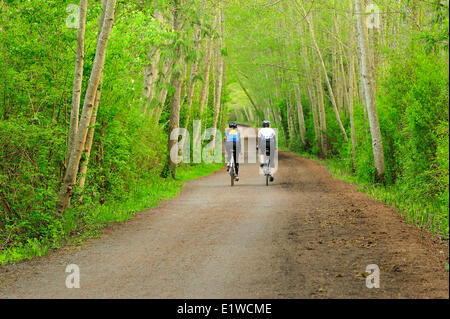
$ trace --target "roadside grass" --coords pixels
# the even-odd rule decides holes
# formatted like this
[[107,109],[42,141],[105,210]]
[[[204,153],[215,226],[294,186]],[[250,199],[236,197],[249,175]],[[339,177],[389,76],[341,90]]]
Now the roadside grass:
[[185,181],[191,180],[211,174],[220,169],[223,168],[223,164],[194,164],[181,166],[177,170],[177,178],[173,179],[169,178],[165,179],[155,175],[149,180],[143,181],[141,185],[137,186],[119,200],[107,201],[103,205],[90,203],[71,209],[66,210],[61,219],[60,224],[62,231],[55,238],[28,239],[26,243],[19,243],[15,246],[9,247],[0,252],[0,265],[4,265],[16,263],[38,257],[46,255],[49,251],[53,251],[64,246],[81,244],[87,239],[101,236],[101,232],[108,224],[115,223],[122,223],[135,216],[136,213],[156,206],[162,201],[174,198],[182,189]]
[[443,240],[448,240],[449,236],[448,213],[448,207],[442,207],[438,201],[429,200],[425,200],[414,196],[414,190],[395,185],[383,186],[385,185],[367,183],[362,181],[340,166],[336,160],[328,160],[323,162],[332,173],[335,178],[356,184],[358,185],[358,189],[375,199],[386,203],[397,208],[400,213],[408,223],[417,225],[419,227],[425,229],[438,236]]

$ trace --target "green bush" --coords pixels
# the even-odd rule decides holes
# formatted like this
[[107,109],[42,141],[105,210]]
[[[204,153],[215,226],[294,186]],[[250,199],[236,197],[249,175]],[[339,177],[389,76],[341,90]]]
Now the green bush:
[[61,232],[61,224],[55,213],[56,198],[64,157],[65,142],[63,132],[57,128],[51,128],[39,127],[20,120],[0,121],[0,131],[9,133],[0,135],[0,193],[1,199],[0,212],[0,240],[5,241],[8,237],[10,242],[23,241],[29,238],[57,238]]
[[[372,144],[367,116],[362,105],[358,104],[354,105],[354,114],[356,149],[356,156],[353,162],[351,143],[345,143],[330,104],[326,105],[327,110],[328,166],[340,176],[365,186],[365,190],[376,198],[398,207],[405,214],[407,219],[419,225],[436,232],[444,237],[448,237],[449,217],[449,147],[448,117],[449,89],[448,64],[434,52],[427,52],[419,47],[413,47],[407,54],[390,55],[378,77],[377,102],[378,113],[382,135],[386,169],[384,185],[376,185],[373,161]],[[307,151],[312,154],[319,154],[316,145],[303,146],[295,141],[290,148],[296,151]],[[305,113],[308,141],[315,141],[312,115]],[[348,118],[341,113],[344,127],[349,128]],[[349,129],[347,133],[350,139]]]

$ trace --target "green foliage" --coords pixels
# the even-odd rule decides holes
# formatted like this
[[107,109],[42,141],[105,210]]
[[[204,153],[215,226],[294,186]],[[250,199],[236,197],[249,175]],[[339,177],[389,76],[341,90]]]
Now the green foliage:
[[[211,173],[218,165],[183,167],[177,180],[159,178],[167,156],[167,132],[143,111],[144,105],[142,98],[144,71],[149,62],[148,54],[157,46],[162,47],[164,56],[174,56],[173,48],[169,44],[179,39],[185,47],[194,45],[172,31],[169,23],[161,24],[152,17],[156,5],[131,2],[118,2],[115,24],[109,40],[103,80],[103,84],[92,149],[84,188],[75,190],[71,207],[60,216],[56,214],[57,196],[64,173],[73,82],[77,31],[66,27],[66,6],[73,2],[52,0],[45,2],[34,0],[30,1],[9,1],[0,5],[0,67],[4,70],[0,83],[0,265],[45,254],[50,249],[58,248],[67,241],[97,234],[105,223],[123,221],[133,216],[136,212],[156,205],[159,201],[173,197],[180,189],[184,180]],[[86,91],[94,59],[101,1],[89,2],[87,18],[86,45],[82,93]],[[195,7],[190,7],[188,19],[193,19]],[[192,32],[192,28],[188,25],[185,31]],[[164,1],[159,8],[169,5]],[[163,117],[169,115],[165,109]]]
[[[23,260],[45,255],[51,249],[57,248],[64,244],[75,243],[85,238],[98,236],[101,229],[110,222],[123,222],[134,216],[138,212],[156,206],[160,201],[170,199],[179,193],[185,181],[210,174],[224,166],[220,164],[199,164],[191,166],[182,166],[177,180],[165,179],[155,175],[140,180],[132,189],[113,200],[109,200],[102,205],[90,201],[86,201],[65,211],[58,225],[59,227],[54,237],[42,235],[38,238],[31,236],[22,240],[16,240],[0,253],[0,265],[19,262]],[[48,227],[47,232],[51,231],[53,227]],[[26,217],[40,216],[37,214]]]
[[[96,235],[104,224],[111,221],[124,221],[140,210],[156,205],[160,200],[174,197],[184,181],[211,172],[219,166],[185,165],[178,169],[178,180],[160,178],[166,163],[171,99],[175,90],[169,85],[158,83],[158,88],[167,87],[168,95],[165,105],[142,100],[144,71],[156,46],[161,50],[161,66],[165,59],[176,58],[177,48],[182,48],[189,66],[197,58],[203,58],[202,49],[195,50],[194,33],[199,26],[203,37],[218,37],[218,31],[212,28],[214,7],[201,0],[182,2],[179,6],[185,23],[182,29],[174,32],[168,12],[173,11],[174,1],[118,1],[115,24],[108,45],[101,99],[85,187],[75,190],[72,206],[61,216],[54,212],[65,167],[77,33],[66,26],[68,0],[29,1],[10,0],[1,2],[0,15],[0,181],[0,265],[42,255],[75,237]],[[337,173],[364,186],[364,190],[376,198],[398,207],[408,220],[448,237],[449,178],[448,3],[432,1],[419,4],[423,20],[417,29],[415,22],[400,25],[394,16],[386,14],[386,26],[400,28],[395,33],[385,32],[382,47],[378,48],[383,57],[377,76],[377,104],[386,164],[385,185],[376,184],[369,124],[363,106],[355,99],[354,113],[356,153],[353,159],[351,143],[345,143],[329,99],[329,90],[325,89],[325,97],[329,166]],[[235,120],[242,120],[241,115],[247,111],[244,121],[258,123],[267,115],[279,129],[279,144],[306,154],[319,155],[306,74],[306,60],[313,71],[318,62],[305,20],[298,21],[298,8],[287,2],[278,2],[268,5],[259,0],[226,3],[226,46],[218,54],[227,58],[227,81],[230,85],[224,89],[219,127],[227,121],[226,115]],[[351,19],[339,19],[337,15],[348,12],[349,1],[335,1],[336,10],[331,14],[328,2],[317,2],[307,6],[314,14],[312,21],[316,26],[316,36],[330,79],[334,78],[336,39],[345,46],[350,42]],[[85,62],[82,93],[86,89],[94,59],[101,1],[90,1],[87,18]],[[299,83],[306,128],[306,144],[302,143],[298,134],[298,117],[293,115],[295,131],[289,132],[286,98],[295,99],[294,81]],[[211,127],[213,120],[214,76],[210,76],[208,104],[202,117],[203,127]],[[199,118],[199,102],[195,99],[190,111],[182,104],[180,122],[190,129],[192,124],[185,121]],[[381,1],[379,5],[402,13],[406,23],[412,21],[399,2]],[[144,111],[145,103],[161,107],[162,114],[158,124]],[[350,123],[348,113],[342,110],[340,115],[349,137]],[[198,81],[194,95],[199,96],[203,79],[201,71],[193,80]],[[156,7],[164,13],[166,22],[158,22],[153,17]],[[251,103],[238,81],[238,77],[255,104]],[[344,70],[349,61],[343,57]],[[336,19],[341,30],[335,30]],[[186,77],[183,92],[189,83]]]
[[[449,99],[448,82],[448,69],[445,62],[432,53],[428,54],[417,49],[406,55],[392,56],[388,67],[384,69],[380,77],[380,87],[377,92],[378,112],[383,138],[383,143],[386,166],[386,178],[385,185],[375,185],[375,175],[369,126],[362,106],[356,104],[354,115],[357,145],[355,162],[351,157],[351,145],[340,141],[333,143],[339,131],[336,125],[328,125],[329,137],[333,148],[337,150],[328,164],[335,173],[346,179],[353,175],[352,181],[364,185],[363,190],[378,199],[398,207],[408,220],[433,231],[444,237],[448,237],[449,229],[449,164],[448,103]],[[333,119],[329,117],[326,123],[332,123]]]
[[417,201],[434,206],[441,210],[439,221],[443,223],[442,228],[448,233],[448,107],[449,96],[448,89],[448,68],[442,60],[436,58],[435,54],[426,55],[419,52],[413,52],[409,58],[399,57],[393,60],[390,67],[384,75],[382,81],[382,87],[379,93],[379,112],[386,148],[385,152],[388,164],[388,180],[403,192],[403,196],[407,197],[412,202]]
[[[256,112],[254,122],[259,122],[268,115],[279,129],[280,146],[284,145],[284,135],[290,149],[303,154],[321,155],[313,121],[312,99],[317,99],[316,78],[321,65],[306,18],[299,19],[303,14],[302,5],[315,29],[314,39],[320,52],[338,104],[342,123],[350,140],[350,122],[347,97],[342,98],[342,93],[348,86],[339,88],[339,83],[349,79],[350,58],[348,49],[353,45],[355,69],[354,98],[355,153],[353,157],[351,143],[345,143],[331,103],[331,93],[322,76],[325,105],[327,148],[331,167],[336,171],[367,187],[367,191],[375,197],[397,206],[407,219],[448,238],[449,202],[449,155],[448,132],[449,84],[448,61],[449,1],[378,1],[377,5],[383,13],[380,17],[383,27],[378,30],[368,30],[370,52],[376,62],[376,102],[383,143],[386,172],[383,184],[377,184],[371,135],[367,112],[362,100],[363,92],[360,81],[360,69],[357,46],[352,29],[356,32],[356,21],[347,15],[353,10],[350,1],[317,2],[298,1],[277,3],[267,6],[256,0],[245,7],[241,1],[233,2],[227,10],[231,18],[227,23],[229,58],[233,64],[229,88],[236,92],[236,83],[241,80],[257,105],[265,114]],[[299,83],[306,128],[306,144],[301,143],[297,132],[288,132],[286,98],[292,98],[297,93],[293,82]],[[238,120],[246,117],[243,110],[248,101],[245,95],[233,94],[233,109]],[[297,126],[297,113],[292,118]]]
[[422,33],[419,34],[419,39],[425,41],[425,48],[428,53],[432,51],[439,52],[440,50],[448,48],[449,44],[449,1],[435,1],[433,4],[434,17],[431,22],[431,26],[426,30]]
[[[1,154],[0,169],[0,196],[2,205],[0,207],[0,239],[3,243],[7,238],[12,242],[23,239],[44,237],[52,239],[57,238],[61,231],[61,225],[59,220],[53,213],[56,202],[56,192],[59,185],[58,178],[64,158],[64,133],[58,129],[41,128],[28,124],[22,120],[0,121],[0,131],[9,133],[0,135],[0,150]],[[47,177],[54,176],[53,180]]]

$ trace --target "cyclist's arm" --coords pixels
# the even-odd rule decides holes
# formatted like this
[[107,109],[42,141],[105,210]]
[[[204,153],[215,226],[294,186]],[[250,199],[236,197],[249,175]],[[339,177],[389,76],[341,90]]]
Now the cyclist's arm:
[[228,135],[228,130],[225,130],[224,139],[226,142]]
[[259,147],[259,146],[261,142],[261,141],[263,138],[262,134],[260,132],[258,133],[257,144],[258,149]]

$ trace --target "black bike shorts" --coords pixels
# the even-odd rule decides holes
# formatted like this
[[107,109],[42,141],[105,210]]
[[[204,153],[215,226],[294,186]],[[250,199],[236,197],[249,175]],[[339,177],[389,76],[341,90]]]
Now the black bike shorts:
[[239,142],[232,142],[234,141],[229,142],[227,141],[225,145],[226,146],[227,158],[228,163],[231,159],[231,156],[233,153],[235,161],[237,164],[239,161],[239,157],[241,150],[241,143]]

